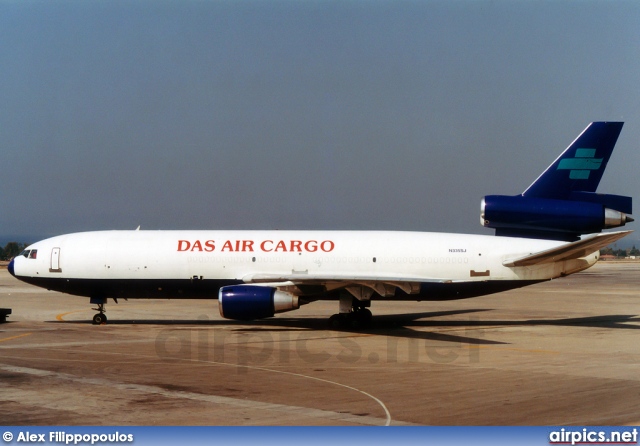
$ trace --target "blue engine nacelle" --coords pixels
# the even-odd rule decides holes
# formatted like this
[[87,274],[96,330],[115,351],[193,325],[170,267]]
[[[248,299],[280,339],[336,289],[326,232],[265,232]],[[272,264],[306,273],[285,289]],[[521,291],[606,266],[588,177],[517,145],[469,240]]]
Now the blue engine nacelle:
[[607,207],[602,203],[516,196],[493,196],[484,196],[481,205],[481,222],[483,226],[496,229],[496,235],[557,239],[570,241],[579,239],[579,235],[600,232],[604,229],[622,226],[634,219],[624,213]]
[[228,319],[249,320],[271,317],[276,313],[289,311],[299,308],[298,297],[290,293],[277,290],[276,288],[259,286],[245,285],[235,285],[220,288],[218,297],[219,303],[219,309],[221,316]]

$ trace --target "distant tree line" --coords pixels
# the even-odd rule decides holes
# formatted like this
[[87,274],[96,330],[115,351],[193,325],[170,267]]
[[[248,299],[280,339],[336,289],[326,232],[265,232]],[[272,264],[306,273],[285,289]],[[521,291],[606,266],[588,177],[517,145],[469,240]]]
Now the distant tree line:
[[615,249],[611,247],[604,248],[600,250],[601,255],[612,255],[619,258],[625,258],[631,256],[636,256],[636,257],[640,256],[640,250],[635,247],[635,245],[630,249]]
[[0,247],[0,260],[10,260],[16,256],[26,248],[27,244],[26,243],[10,242],[3,247]]

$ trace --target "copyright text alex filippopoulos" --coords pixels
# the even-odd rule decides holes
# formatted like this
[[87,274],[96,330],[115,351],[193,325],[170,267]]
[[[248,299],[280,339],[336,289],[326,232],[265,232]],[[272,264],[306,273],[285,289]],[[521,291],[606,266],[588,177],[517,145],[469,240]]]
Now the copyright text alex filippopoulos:
[[34,433],[27,431],[23,431],[15,432],[7,431],[3,433],[3,439],[4,443],[26,444],[37,443],[54,444],[77,445],[83,445],[88,444],[92,445],[103,444],[131,443],[135,440],[133,434],[122,433],[118,431],[109,433],[69,433],[62,431],[51,431],[47,433]]

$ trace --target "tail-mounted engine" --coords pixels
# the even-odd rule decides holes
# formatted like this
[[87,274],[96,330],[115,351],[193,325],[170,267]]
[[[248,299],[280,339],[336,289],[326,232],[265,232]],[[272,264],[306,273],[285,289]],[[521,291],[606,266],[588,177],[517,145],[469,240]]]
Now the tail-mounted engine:
[[551,239],[573,241],[578,240],[580,235],[600,232],[604,229],[619,227],[633,221],[631,215],[631,198],[617,195],[605,195],[583,192],[574,192],[570,200],[527,197],[521,195],[515,196],[501,196],[495,195],[485,196],[481,203],[481,224],[485,227],[496,229],[496,236],[506,236]]

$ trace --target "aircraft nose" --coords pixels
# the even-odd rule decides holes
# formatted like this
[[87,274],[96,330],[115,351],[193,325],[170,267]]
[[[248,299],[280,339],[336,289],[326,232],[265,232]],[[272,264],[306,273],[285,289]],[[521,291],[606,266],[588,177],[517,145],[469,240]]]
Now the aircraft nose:
[[9,264],[8,266],[8,270],[11,275],[15,277],[14,266],[14,260],[12,259]]

